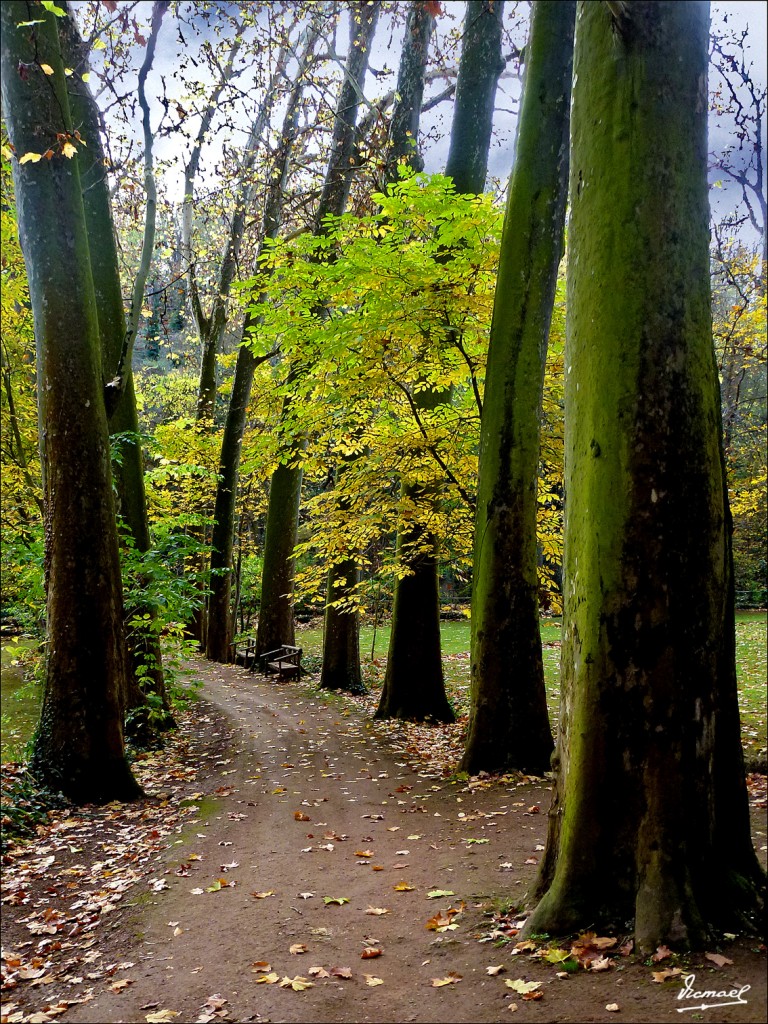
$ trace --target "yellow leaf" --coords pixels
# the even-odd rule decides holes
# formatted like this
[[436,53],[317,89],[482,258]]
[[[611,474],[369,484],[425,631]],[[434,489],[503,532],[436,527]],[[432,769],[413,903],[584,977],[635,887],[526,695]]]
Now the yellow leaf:
[[408,891],[412,891],[416,888],[405,882],[401,882],[403,883],[399,883],[393,887],[395,891],[402,891],[400,892]]
[[441,979],[435,978],[431,979],[431,987],[441,987],[460,982],[462,980],[462,976],[454,972],[449,972],[448,976]]
[[264,974],[256,979],[256,983],[259,984],[263,983],[266,984],[272,984],[277,983],[280,979],[279,974],[272,972],[273,973]]
[[87,83],[88,81],[89,83],[90,77],[91,77],[90,72],[85,72],[81,77],[83,82]]
[[365,974],[366,981],[366,985],[371,987],[375,987],[384,984],[383,979],[367,974]]
[[66,158],[71,159],[77,154],[76,148],[71,142],[67,141],[62,148],[62,153]]
[[526,994],[535,990],[541,986],[542,982],[526,982],[521,979],[509,980],[509,979],[504,982],[505,986],[521,994]]
[[19,164],[22,165],[28,162],[36,163],[42,159],[42,155],[38,153],[28,152],[22,156],[19,160]]
[[390,913],[390,910],[387,908],[381,908],[370,906],[365,911],[366,915],[377,916],[381,916]]
[[42,71],[47,75],[50,76],[54,74],[54,70],[50,65],[46,64],[41,64],[40,66]]
[[290,988],[295,991],[302,991],[310,987],[314,987],[313,983],[301,976],[297,976],[292,979],[285,975],[280,982],[280,987]]
[[146,1015],[145,1020],[150,1024],[167,1024],[173,1020],[176,1016],[179,1016],[179,1011],[164,1009]]

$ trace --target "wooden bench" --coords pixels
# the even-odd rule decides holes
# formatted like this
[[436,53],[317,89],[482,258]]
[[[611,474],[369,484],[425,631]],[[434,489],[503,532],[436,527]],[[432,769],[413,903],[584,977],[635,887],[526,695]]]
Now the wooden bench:
[[279,648],[260,655],[258,659],[260,670],[264,675],[277,674],[279,679],[300,678],[302,670],[301,664],[302,650],[299,646],[284,645]]
[[256,654],[257,650],[255,637],[250,637],[246,636],[229,644],[232,649],[232,660],[237,664],[241,664],[250,671],[254,670],[256,662]]

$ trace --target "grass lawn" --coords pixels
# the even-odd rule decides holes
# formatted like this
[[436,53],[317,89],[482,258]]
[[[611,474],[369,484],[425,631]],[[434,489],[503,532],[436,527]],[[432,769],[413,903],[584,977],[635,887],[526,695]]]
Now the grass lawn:
[[[750,766],[762,765],[765,771],[767,737],[766,656],[767,644],[766,629],[767,617],[764,611],[750,612],[737,612],[736,632],[737,662],[742,732],[745,755]],[[469,671],[470,625],[467,621],[446,621],[441,624],[444,669],[448,694],[457,715],[466,715],[469,705]],[[556,722],[558,709],[561,625],[558,619],[544,619],[541,623],[544,667],[548,706],[551,720]],[[375,634],[372,626],[363,626],[361,630],[361,654],[366,681],[373,689],[380,685],[389,641],[389,624],[378,626]],[[320,658],[322,647],[322,629],[314,625],[297,629],[297,640],[310,660]]]

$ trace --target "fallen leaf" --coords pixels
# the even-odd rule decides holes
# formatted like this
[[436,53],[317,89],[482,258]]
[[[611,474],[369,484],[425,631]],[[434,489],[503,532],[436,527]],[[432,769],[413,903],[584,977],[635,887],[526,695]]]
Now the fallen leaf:
[[408,856],[410,851],[408,850],[398,850],[400,851],[396,851],[396,856]]
[[285,975],[280,981],[280,987],[286,988],[290,988],[295,991],[302,991],[310,987],[314,987],[314,983],[310,982],[305,978],[301,976],[297,976],[292,979]]
[[365,947],[361,954],[361,958],[366,959],[376,958],[381,956],[383,952],[381,948],[371,947]]
[[396,884],[393,888],[396,891],[404,892],[405,891],[413,891],[415,887],[405,882]]
[[543,999],[543,992],[539,991],[532,991],[522,995],[522,999],[526,1001],[537,1001]]
[[341,978],[346,980],[352,978],[352,972],[351,968],[347,967],[333,967],[330,972],[330,976]]
[[370,906],[365,911],[366,915],[377,916],[381,916],[390,913],[390,910],[387,908],[382,908]]
[[54,75],[54,70],[51,66],[46,63],[41,63],[40,66],[44,73],[49,76]]
[[384,984],[383,979],[373,976],[374,975],[365,974],[364,976],[366,980],[366,985],[371,987],[375,987]]
[[427,921],[425,927],[429,930],[434,930],[440,932],[448,930],[455,930],[459,927],[452,922],[452,917],[460,912],[452,908],[444,913],[441,911]]
[[369,850],[362,850],[355,852],[354,856],[362,858],[372,858],[374,855],[373,851]]
[[273,972],[266,974],[264,974],[256,979],[256,983],[259,984],[263,983],[266,984],[274,984],[280,980],[279,974]]
[[299,894],[299,898],[306,900],[307,899],[314,898],[315,894],[311,892],[303,892]]
[[504,965],[499,965],[497,966],[490,966],[486,968],[486,973],[490,976],[496,976],[507,969]]
[[718,967],[722,967],[728,965],[732,965],[734,961],[720,954],[707,952],[703,955],[706,959],[713,963]]
[[311,820],[310,816],[306,815],[306,814],[300,811],[296,811],[294,814],[294,819],[297,821],[302,821],[306,822]]
[[427,893],[426,899],[430,899],[441,898],[455,895],[455,891],[449,890],[436,889]]
[[510,1002],[507,1006],[508,1011],[512,1012],[516,1012],[518,1010],[518,1006],[515,1002]]
[[454,972],[450,972],[447,976],[441,979],[435,978],[431,979],[431,986],[436,988],[458,983],[462,980],[462,976]]
[[289,953],[296,955],[303,954],[308,951],[306,945],[299,943],[295,943],[289,947]]
[[179,1012],[167,1009],[163,1009],[145,1016],[145,1020],[150,1024],[166,1024],[171,1021],[177,1016],[179,1016]]
[[671,956],[671,950],[665,945],[660,945],[650,959],[657,963]]
[[310,967],[308,973],[312,976],[323,979],[332,976],[324,967],[320,966]]
[[325,896],[323,898],[325,905],[342,905],[350,902],[348,898],[336,898]]
[[662,983],[671,978],[680,976],[682,972],[680,968],[671,968],[660,971],[656,971],[652,972],[652,980],[656,983]]
[[251,968],[254,973],[267,973],[271,971],[271,964],[266,961],[257,961],[252,963]]
[[276,895],[274,890],[268,890],[270,891],[254,892],[250,894],[253,898],[258,899],[264,899]]
[[522,995],[532,992],[539,988],[542,984],[542,982],[527,982],[521,979],[510,980],[508,979],[504,981],[505,986]]
[[605,1009],[610,1012],[619,1012],[621,1007],[616,1003],[611,1003],[606,1005]]
[[110,989],[115,992],[119,992],[123,990],[133,983],[133,979],[122,979],[117,981],[116,981],[109,986]]
[[546,962],[553,964],[558,964],[564,962],[571,957],[570,951],[556,948],[547,950],[542,957]]
[[611,966],[611,960],[607,957],[599,957],[593,961],[589,966],[589,971],[598,972],[608,970]]

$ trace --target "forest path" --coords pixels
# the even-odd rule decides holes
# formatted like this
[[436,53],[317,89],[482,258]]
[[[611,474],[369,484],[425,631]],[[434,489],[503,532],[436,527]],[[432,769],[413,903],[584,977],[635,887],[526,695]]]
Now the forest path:
[[[494,926],[487,913],[522,895],[533,879],[544,842],[549,791],[541,780],[463,782],[441,779],[381,739],[372,723],[345,699],[319,694],[311,681],[281,683],[197,658],[188,670],[204,682],[195,720],[203,746],[195,798],[200,811],[155,859],[153,878],[136,885],[98,933],[99,965],[124,962],[93,989],[93,998],[66,1011],[64,1022],[226,1021],[305,1022],[484,1022],[508,1020],[513,1002],[520,1021],[609,1021],[618,1015],[605,1006],[619,1003],[624,1021],[679,1021],[679,981],[653,984],[650,968],[636,957],[617,958],[609,971],[557,977],[558,966],[511,952],[515,941],[501,949],[480,941]],[[759,1021],[765,1010],[764,955],[741,943],[732,966],[717,971],[699,957],[700,973],[708,988],[753,985],[746,1005],[719,1009],[707,1021]],[[542,982],[540,1001],[526,1001],[503,983],[516,978]],[[313,982],[305,991],[258,981],[270,974]],[[425,926],[440,911],[457,926],[439,934]],[[365,948],[381,949],[381,956],[362,959]],[[351,978],[332,974],[334,968],[350,969]],[[160,792],[170,807],[180,796]],[[456,894],[428,899],[435,889]],[[501,965],[503,972],[491,977],[486,969]],[[313,975],[311,968],[324,968],[330,977]],[[432,981],[454,978],[438,988]]]

